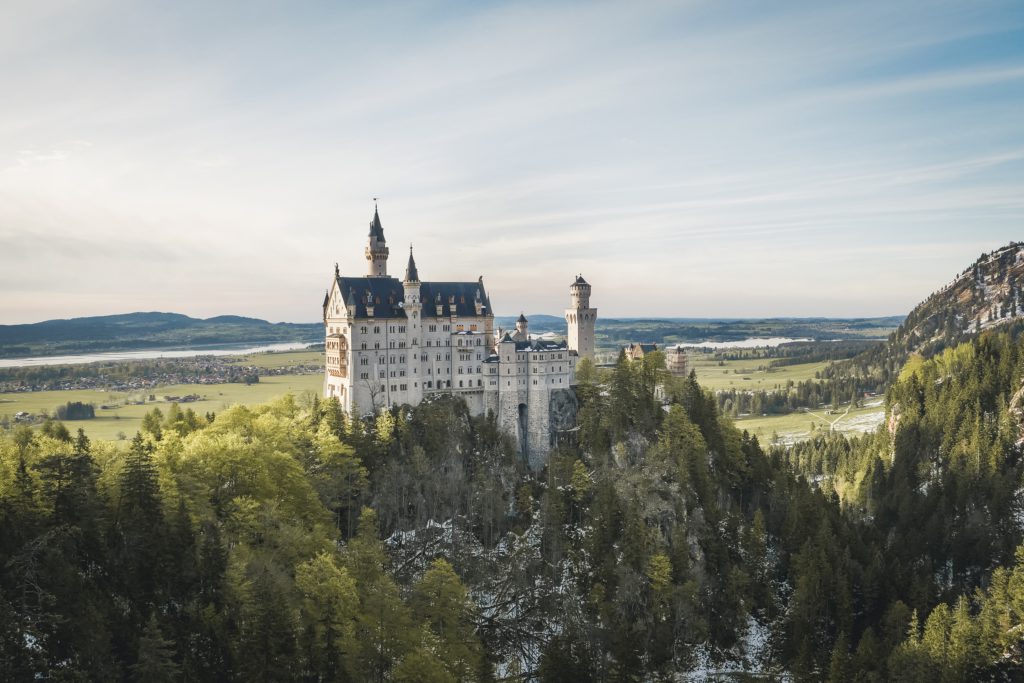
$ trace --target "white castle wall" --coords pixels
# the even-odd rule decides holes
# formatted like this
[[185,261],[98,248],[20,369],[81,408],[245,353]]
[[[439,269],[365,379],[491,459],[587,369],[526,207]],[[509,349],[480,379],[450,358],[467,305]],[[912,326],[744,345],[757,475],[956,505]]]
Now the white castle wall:
[[[580,288],[578,279],[571,289],[572,309],[567,310],[568,344],[559,348],[516,348],[515,340],[495,343],[493,317],[478,300],[473,318],[456,318],[454,305],[419,301],[420,285],[415,276],[403,284],[404,298],[400,305],[404,318],[374,318],[367,304],[367,316],[355,317],[356,306],[339,289],[338,271],[324,304],[325,339],[339,341],[340,355],[329,356],[325,371],[324,396],[337,396],[345,410],[364,415],[392,405],[417,405],[426,397],[446,392],[463,398],[474,416],[493,411],[500,427],[515,438],[531,467],[542,468],[551,446],[551,392],[571,389],[577,357],[576,352],[593,354],[593,332],[597,309],[589,308],[590,285]],[[370,277],[386,277],[388,251],[382,240],[371,239],[366,251]],[[526,320],[519,322],[513,338],[521,343],[529,340]]]

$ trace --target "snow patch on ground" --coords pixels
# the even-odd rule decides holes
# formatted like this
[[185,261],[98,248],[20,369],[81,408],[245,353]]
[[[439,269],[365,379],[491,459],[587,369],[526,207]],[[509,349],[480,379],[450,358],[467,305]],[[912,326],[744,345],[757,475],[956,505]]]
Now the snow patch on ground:
[[771,657],[771,628],[748,615],[746,629],[737,646],[729,652],[727,658],[721,661],[715,661],[709,647],[704,643],[696,648],[695,663],[691,669],[677,675],[676,680],[680,683],[695,683],[707,681],[718,681],[741,680],[744,676],[769,677],[773,680],[789,682],[793,680],[789,673],[772,671],[768,668]]
[[844,432],[873,432],[883,423],[885,416],[884,410],[876,412],[868,413],[844,420],[837,426],[837,430]]
[[1019,530],[1024,534],[1024,486],[1017,491],[1015,496],[1016,508],[1013,514]]

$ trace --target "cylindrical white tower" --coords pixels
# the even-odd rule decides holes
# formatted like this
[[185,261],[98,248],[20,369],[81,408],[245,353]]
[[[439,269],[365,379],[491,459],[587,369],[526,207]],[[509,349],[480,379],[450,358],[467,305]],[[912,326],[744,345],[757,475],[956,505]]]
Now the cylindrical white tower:
[[595,328],[598,309],[590,307],[591,286],[579,274],[570,286],[571,307],[566,310],[565,314],[567,325],[567,341],[570,350],[575,350],[579,357],[585,357],[593,359],[595,347]]

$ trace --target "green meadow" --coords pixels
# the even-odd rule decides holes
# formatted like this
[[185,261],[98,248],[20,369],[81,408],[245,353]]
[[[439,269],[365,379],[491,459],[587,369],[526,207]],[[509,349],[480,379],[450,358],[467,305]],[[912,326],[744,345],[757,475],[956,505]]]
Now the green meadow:
[[[121,434],[129,438],[137,431],[144,415],[155,407],[165,410],[171,405],[164,397],[197,394],[201,400],[180,404],[199,413],[217,412],[233,404],[259,404],[287,393],[321,392],[322,374],[300,375],[262,376],[258,384],[185,384],[166,386],[143,392],[114,392],[90,390],[0,393],[0,416],[25,411],[35,415],[45,412],[52,415],[58,406],[70,402],[93,403],[96,407],[96,419],[66,422],[70,429],[83,428],[92,439],[117,440]],[[770,359],[717,360],[712,353],[690,351],[690,361],[701,384],[709,389],[770,390],[784,388],[788,381],[797,382],[810,379],[828,363],[818,362],[770,368]],[[825,409],[784,415],[743,417],[737,420],[737,426],[754,434],[765,444],[776,438],[785,442],[807,438],[816,430],[863,431],[865,425],[877,420],[882,410],[879,405],[828,414]],[[231,364],[272,369],[304,364],[319,365],[323,364],[323,351],[292,351],[286,352],[249,354],[233,360]]]
[[[183,409],[190,408],[198,413],[217,412],[233,404],[259,404],[287,393],[322,392],[323,375],[317,374],[303,375],[286,375],[261,377],[260,382],[252,385],[238,384],[184,384],[160,387],[144,392],[125,393],[89,390],[0,393],[0,415],[12,416],[21,410],[38,415],[44,411],[53,414],[57,406],[76,401],[95,404],[96,418],[88,420],[70,420],[65,423],[72,432],[82,427],[90,438],[102,440],[117,440],[120,433],[129,438],[138,430],[143,416],[157,406],[166,412],[170,404],[164,397],[197,394],[201,400],[180,404]],[[155,401],[148,400],[150,395],[155,397]],[[113,407],[104,410],[104,405]]]
[[[738,428],[747,430],[766,445],[776,439],[783,444],[807,439],[819,430],[832,430],[849,433],[869,431],[881,422],[884,411],[880,397],[861,408],[843,406],[834,411],[829,408],[797,412],[781,415],[762,415],[739,417],[735,421]],[[825,361],[770,367],[771,359],[753,358],[730,360],[719,360],[711,353],[692,351],[688,356],[702,386],[713,391],[731,390],[768,391],[785,389],[788,381],[797,382],[816,379],[816,375],[830,363]]]
[[823,361],[774,367],[769,366],[773,359],[757,358],[750,358],[734,360],[717,360],[712,353],[703,353],[695,351],[688,351],[689,364],[696,372],[698,380],[703,386],[714,391],[727,390],[760,390],[767,391],[785,388],[788,381],[798,382],[815,379],[815,374],[828,366],[828,361]]
[[884,410],[881,397],[860,408],[851,408],[843,407],[834,411],[827,409],[778,415],[741,417],[735,420],[736,427],[758,437],[760,442],[766,445],[776,442],[786,444],[807,439],[818,431],[835,431],[845,433],[861,433],[874,430],[884,419]]

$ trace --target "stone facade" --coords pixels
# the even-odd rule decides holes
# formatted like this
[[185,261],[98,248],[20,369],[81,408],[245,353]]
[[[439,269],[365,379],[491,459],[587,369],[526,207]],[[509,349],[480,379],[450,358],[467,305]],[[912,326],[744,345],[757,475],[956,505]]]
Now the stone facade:
[[567,341],[570,349],[575,350],[580,358],[585,357],[593,360],[595,348],[595,329],[598,309],[590,307],[591,285],[585,281],[582,275],[578,275],[570,288],[571,307],[565,310],[565,316],[568,330]]
[[369,271],[365,277],[343,277],[337,267],[323,303],[326,359],[324,397],[337,397],[345,410],[354,414],[367,414],[400,404],[416,405],[432,395],[453,394],[463,398],[474,415],[493,411],[501,427],[515,439],[521,453],[533,468],[541,468],[558,436],[575,428],[576,398],[573,389],[577,357],[593,354],[595,309],[589,308],[590,286],[579,276],[570,288],[573,316],[567,341],[555,342],[530,337],[527,319],[521,314],[513,331],[495,330],[493,310],[481,276],[476,282],[421,282],[411,248],[403,280],[387,275],[388,249],[378,213],[375,209],[365,252]]
[[676,346],[665,349],[666,363],[666,368],[671,375],[678,376],[684,376],[688,374],[690,369],[686,352],[682,346]]
[[657,344],[653,343],[633,343],[624,348],[626,357],[633,361],[642,360],[646,354],[659,350]]

